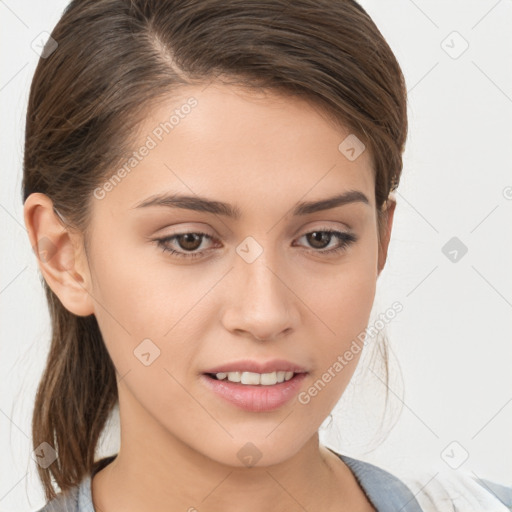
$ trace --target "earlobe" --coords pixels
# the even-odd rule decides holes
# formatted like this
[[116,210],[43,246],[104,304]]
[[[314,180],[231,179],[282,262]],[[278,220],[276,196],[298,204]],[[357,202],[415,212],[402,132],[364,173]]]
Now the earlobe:
[[92,297],[90,293],[90,276],[80,234],[69,229],[54,211],[51,199],[43,193],[33,193],[26,200],[24,206],[24,221],[28,232],[30,243],[38,259],[38,265],[47,284],[58,297],[66,309],[78,316],[87,316],[94,313],[94,307]]
[[396,203],[396,200],[391,194],[384,206],[385,210],[382,224],[379,235],[380,239],[378,262],[378,271],[377,276],[379,276],[383,269],[387,259],[388,250],[391,234]]

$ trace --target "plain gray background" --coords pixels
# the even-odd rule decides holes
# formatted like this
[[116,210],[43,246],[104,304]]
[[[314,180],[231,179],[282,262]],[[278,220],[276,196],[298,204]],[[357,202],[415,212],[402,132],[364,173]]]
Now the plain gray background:
[[[375,374],[357,372],[328,425],[322,431],[322,439],[336,450],[374,463],[404,477],[420,470],[426,483],[440,472],[460,471],[512,485],[512,346],[511,342],[512,276],[511,214],[512,210],[512,73],[512,0],[463,0],[457,1],[361,0],[394,51],[405,74],[409,96],[409,134],[388,263],[379,281],[375,312],[383,311],[397,299],[404,309],[385,329],[393,350],[389,410],[403,409],[392,431],[380,444],[376,440],[384,385]],[[29,88],[38,57],[32,46],[42,31],[51,32],[67,1],[28,1],[0,0],[2,186],[0,190],[1,243],[0,322],[1,327],[0,450],[0,511],[28,511],[43,506],[44,500],[31,455],[30,424],[35,390],[43,368],[50,336],[48,313],[36,260],[29,243],[23,220],[21,189],[24,119]],[[111,436],[103,439],[100,454],[115,453],[117,440],[115,421]],[[461,243],[468,249],[462,258]]]

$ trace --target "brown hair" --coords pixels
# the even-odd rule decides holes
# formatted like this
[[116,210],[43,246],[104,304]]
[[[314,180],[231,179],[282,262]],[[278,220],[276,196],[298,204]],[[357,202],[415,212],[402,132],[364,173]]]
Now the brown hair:
[[[206,83],[216,80],[297,95],[317,105],[327,117],[352,131],[370,150],[374,166],[376,204],[381,225],[384,202],[398,184],[402,169],[402,158],[407,132],[406,92],[403,74],[388,44],[365,10],[353,0],[150,0],[72,0],[51,34],[59,47],[40,59],[31,84],[26,123],[23,187],[23,202],[33,192],[45,193],[69,225],[85,233],[94,191],[129,152],[137,126],[149,107],[181,86]],[[33,448],[46,441],[55,447],[59,457],[47,469],[37,466],[47,499],[55,497],[52,478],[63,492],[78,484],[93,468],[97,442],[118,399],[115,369],[106,349],[95,316],[79,317],[66,310],[48,285],[44,282],[52,324],[52,340],[48,358],[36,395],[32,426]]]

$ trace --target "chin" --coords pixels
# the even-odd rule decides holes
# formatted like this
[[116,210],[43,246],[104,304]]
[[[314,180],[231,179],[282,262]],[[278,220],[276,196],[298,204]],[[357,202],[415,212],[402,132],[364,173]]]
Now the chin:
[[304,447],[311,435],[304,435],[304,438],[300,438],[289,430],[284,430],[280,435],[269,434],[269,430],[250,436],[237,436],[232,439],[219,440],[217,445],[211,444],[200,451],[207,457],[220,464],[237,468],[267,467],[280,464],[292,458]]

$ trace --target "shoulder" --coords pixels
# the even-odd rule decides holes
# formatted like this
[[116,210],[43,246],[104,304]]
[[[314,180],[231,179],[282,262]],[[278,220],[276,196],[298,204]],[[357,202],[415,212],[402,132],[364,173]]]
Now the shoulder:
[[79,512],[78,504],[79,486],[75,486],[64,493],[59,493],[54,499],[50,501],[42,508],[37,510],[36,512]]
[[350,468],[363,489],[379,512],[395,511],[408,512],[512,512],[512,486],[506,486],[459,471],[419,471],[400,479],[386,470],[367,462],[343,455],[337,454]]
[[35,512],[95,512],[92,501],[91,492],[91,476],[87,475],[80,484],[71,488],[64,493],[59,493],[54,499],[50,501],[42,508]]
[[373,505],[381,512],[394,512],[398,510],[402,512],[423,512],[414,495],[405,483],[397,477],[384,469],[365,461],[360,460],[333,452],[337,454],[351,470],[363,490]]
[[95,512],[92,500],[91,481],[96,472],[97,472],[114,460],[117,454],[104,457],[94,463],[91,473],[85,476],[79,484],[69,489],[64,493],[59,493],[54,499],[50,501],[42,508],[34,512]]
[[465,472],[452,470],[448,471],[431,471],[427,473],[413,475],[403,479],[414,493],[424,512],[470,512],[474,511],[499,512],[508,512],[512,510],[512,486],[507,486],[474,476]]

